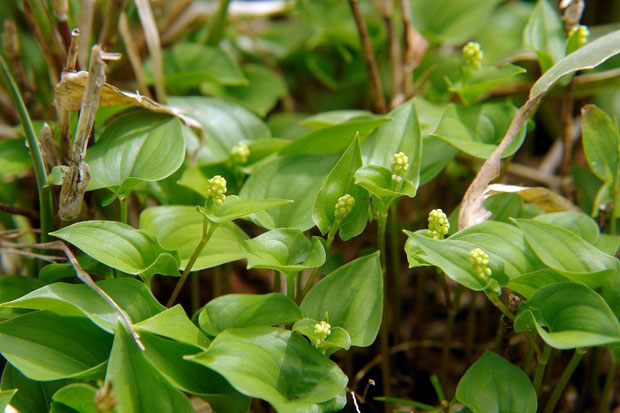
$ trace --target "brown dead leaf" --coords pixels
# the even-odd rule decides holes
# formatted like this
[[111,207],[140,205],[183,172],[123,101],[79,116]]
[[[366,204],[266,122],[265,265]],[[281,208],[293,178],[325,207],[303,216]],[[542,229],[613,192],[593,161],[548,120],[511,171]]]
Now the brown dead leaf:
[[565,211],[582,211],[570,201],[559,194],[545,187],[527,187],[499,184],[492,184],[487,187],[486,196],[499,193],[514,193],[518,195],[527,202],[537,207],[547,213]]

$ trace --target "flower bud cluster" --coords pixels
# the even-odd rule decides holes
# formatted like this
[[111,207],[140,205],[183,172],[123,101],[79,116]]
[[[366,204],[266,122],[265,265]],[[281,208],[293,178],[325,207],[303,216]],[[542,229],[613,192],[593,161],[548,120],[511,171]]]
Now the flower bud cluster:
[[569,33],[569,37],[573,36],[576,32],[577,39],[576,44],[577,42],[577,47],[580,47],[584,45],[588,42],[588,38],[590,34],[588,27],[584,25],[579,25],[574,27],[573,27]]
[[335,217],[336,221],[340,221],[346,217],[352,210],[355,204],[355,199],[349,194],[345,194],[339,198],[335,206]]
[[428,235],[432,238],[439,239],[443,239],[450,229],[450,225],[447,217],[445,213],[440,209],[434,209],[429,213],[428,220]]
[[489,278],[491,274],[491,270],[488,265],[489,261],[489,257],[483,250],[479,248],[475,248],[469,252],[469,260],[472,266],[473,266],[478,278],[485,283],[488,282]]
[[317,339],[317,343],[321,343],[320,342],[325,340],[331,333],[331,325],[325,321],[322,321],[314,325],[314,334]]
[[213,198],[216,206],[220,206],[224,201],[226,197],[225,192],[226,194],[227,189],[226,184],[226,180],[222,177],[217,175],[212,178],[208,180],[208,184],[206,193],[208,198]]
[[231,151],[231,154],[234,161],[239,164],[243,164],[247,162],[250,152],[248,145],[244,142],[240,142],[233,147]]
[[476,42],[468,42],[462,49],[463,58],[464,58],[467,68],[476,70],[480,69],[483,57],[483,53],[481,49],[480,44]]
[[402,152],[394,154],[394,160],[391,166],[393,173],[391,177],[392,181],[399,183],[402,179],[406,172],[409,168],[408,157]]

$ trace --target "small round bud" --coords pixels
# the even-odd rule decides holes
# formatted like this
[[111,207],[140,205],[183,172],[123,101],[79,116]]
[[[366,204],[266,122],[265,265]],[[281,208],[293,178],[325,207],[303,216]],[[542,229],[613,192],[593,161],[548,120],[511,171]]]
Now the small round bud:
[[434,209],[429,213],[428,220],[428,235],[432,238],[439,239],[443,239],[450,229],[450,225],[447,217],[445,213],[440,209]]
[[226,198],[225,194],[227,190],[226,181],[223,177],[217,175],[212,178],[208,180],[208,184],[206,193],[208,198],[213,198],[216,206],[220,206]]
[[314,334],[317,339],[317,343],[319,343],[327,338],[331,333],[331,325],[325,321],[322,321],[314,325]]
[[489,278],[491,274],[491,270],[488,265],[489,261],[489,257],[483,250],[479,248],[475,248],[469,252],[469,261],[473,267],[479,279],[484,282],[488,282]]
[[352,210],[355,204],[355,199],[349,194],[345,194],[339,198],[335,206],[335,214],[334,214],[336,221],[340,221],[346,217]]
[[243,164],[247,162],[250,152],[248,145],[244,142],[240,142],[232,148],[231,153],[233,159],[236,163]]
[[466,66],[470,69],[476,70],[480,69],[483,57],[483,53],[481,49],[480,44],[476,42],[468,42],[462,49],[463,58],[464,58]]
[[588,38],[590,34],[588,27],[584,25],[579,25],[572,28],[569,33],[569,38],[576,34],[577,43],[577,47],[580,47],[584,45],[588,42]]
[[398,152],[400,153],[394,154],[394,160],[391,166],[393,173],[391,177],[392,181],[398,183],[402,182],[402,179],[406,172],[409,168],[408,157],[402,152]]

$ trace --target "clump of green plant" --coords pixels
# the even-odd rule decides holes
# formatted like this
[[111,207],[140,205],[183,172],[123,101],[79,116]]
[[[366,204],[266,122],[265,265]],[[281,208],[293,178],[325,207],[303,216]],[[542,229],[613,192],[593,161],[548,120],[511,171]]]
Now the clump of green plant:
[[[0,350],[3,360],[0,387],[0,411],[9,404],[22,412],[193,412],[207,404],[215,412],[233,413],[250,411],[307,412],[363,411],[379,404],[387,413],[405,408],[439,412],[546,412],[575,408],[564,396],[576,373],[588,384],[576,390],[581,411],[607,411],[612,402],[620,347],[619,299],[620,133],[611,102],[620,92],[616,84],[620,32],[581,24],[583,2],[563,0],[557,8],[548,1],[499,3],[493,0],[295,1],[274,12],[281,17],[233,16],[230,0],[219,1],[216,10],[203,16],[200,2],[26,1],[0,4],[3,28],[0,62],[0,173],[4,183],[0,191]],[[561,156],[552,148],[542,162],[526,140],[540,142],[552,133],[560,136]],[[436,394],[420,394],[419,375],[426,375]],[[582,158],[574,154],[574,136],[581,137]],[[114,86],[128,84],[138,93],[125,92]],[[440,339],[428,326],[440,326]],[[584,357],[589,369],[578,371]]]

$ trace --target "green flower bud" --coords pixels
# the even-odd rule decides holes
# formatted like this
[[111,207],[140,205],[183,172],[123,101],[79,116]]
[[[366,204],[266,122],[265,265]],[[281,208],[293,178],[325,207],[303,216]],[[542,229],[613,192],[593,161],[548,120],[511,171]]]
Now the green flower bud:
[[314,334],[317,339],[317,343],[321,343],[320,342],[325,340],[331,333],[331,325],[325,321],[322,321],[314,325]]
[[483,53],[480,46],[478,42],[469,42],[462,48],[462,52],[467,68],[476,70],[480,69],[483,57]]
[[227,190],[226,181],[222,176],[217,175],[212,178],[208,180],[208,184],[206,193],[208,198],[213,198],[216,206],[220,206],[226,198],[225,194]]
[[479,248],[475,248],[469,252],[469,260],[475,271],[479,279],[484,282],[487,283],[491,274],[491,270],[488,265],[489,261],[489,257],[483,250]]
[[432,238],[439,239],[443,239],[450,229],[450,225],[447,217],[445,213],[440,209],[434,209],[429,213],[428,220],[428,235]]
[[340,221],[346,217],[352,210],[355,204],[355,199],[349,194],[345,194],[339,198],[335,206],[335,217],[336,221]]
[[406,172],[409,168],[408,157],[402,152],[398,152],[400,153],[394,154],[394,160],[391,166],[393,173],[391,177],[392,181],[399,183],[402,179]]
[[584,45],[588,42],[588,38],[590,34],[588,27],[584,25],[579,25],[572,28],[569,33],[569,38],[576,34],[577,43],[577,47],[580,47]]
[[231,151],[231,154],[234,161],[239,164],[243,164],[247,162],[250,152],[248,145],[244,142],[240,142],[233,147]]

